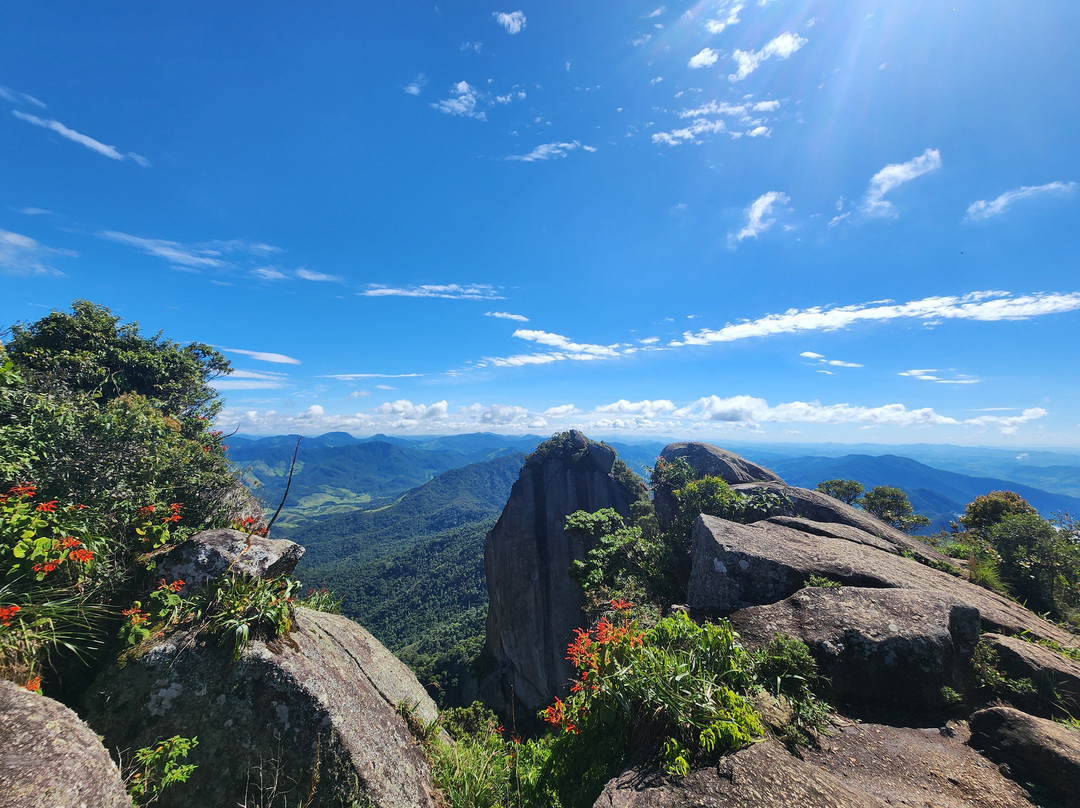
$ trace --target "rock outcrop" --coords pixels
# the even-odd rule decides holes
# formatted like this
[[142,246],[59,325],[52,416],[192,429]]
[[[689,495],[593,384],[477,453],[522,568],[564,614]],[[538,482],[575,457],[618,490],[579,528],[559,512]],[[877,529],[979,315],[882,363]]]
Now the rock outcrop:
[[485,567],[490,603],[485,646],[498,664],[498,670],[482,686],[490,703],[506,707],[512,694],[528,714],[545,706],[568,686],[572,668],[564,657],[574,629],[582,624],[583,595],[580,586],[568,577],[572,560],[584,558],[583,548],[563,531],[566,516],[578,510],[594,511],[608,507],[627,517],[642,488],[615,476],[616,455],[612,448],[588,440],[581,432],[573,431],[555,437],[540,446],[527,460],[496,525],[485,540]]
[[694,525],[693,563],[687,599],[690,607],[718,615],[728,615],[742,608],[779,602],[804,587],[812,574],[831,579],[847,586],[928,590],[939,592],[979,610],[983,629],[1017,634],[1026,632],[1038,638],[1047,638],[1067,645],[1073,642],[1072,635],[1002,596],[911,559],[872,547],[869,539],[861,542],[830,536],[824,528],[812,533],[768,520],[746,525],[702,515]]
[[384,808],[412,808],[436,805],[429,767],[397,707],[404,703],[426,722],[435,718],[436,708],[411,672],[360,626],[345,618],[299,608],[292,633],[269,643],[254,641],[234,664],[227,649],[188,628],[144,643],[101,674],[88,692],[85,717],[111,748],[136,749],[176,734],[200,740],[186,761],[200,766],[188,782],[164,791],[160,804],[165,808],[197,805],[212,808],[248,804],[269,804],[273,790],[281,799],[313,806],[342,806],[354,801]]
[[996,667],[1005,676],[1013,680],[1029,679],[1035,692],[1009,694],[1009,701],[1028,712],[1048,717],[1080,716],[1080,665],[1052,649],[1014,637],[1009,637],[994,633],[987,633],[981,638],[997,655]]
[[803,589],[778,603],[739,610],[730,619],[744,643],[751,647],[764,645],[779,632],[795,637],[807,643],[826,682],[830,701],[841,704],[901,708],[912,711],[940,709],[946,704],[940,691],[944,686],[964,695],[968,688],[971,654],[980,636],[979,610],[938,592],[922,590],[843,587]]
[[304,553],[304,547],[291,541],[271,539],[227,528],[202,531],[179,545],[153,554],[150,558],[155,564],[155,575],[170,581],[179,579],[185,581],[184,593],[228,572],[256,577],[273,577],[292,574]]
[[[770,470],[749,461],[736,454],[710,444],[697,442],[680,442],[670,444],[661,451],[660,458],[666,461],[685,460],[694,471],[696,476],[718,476],[730,485],[749,483],[774,483],[783,484],[783,480]],[[663,484],[657,484],[654,490],[654,504],[658,520],[662,528],[668,528],[675,517],[677,506],[671,489]]]
[[1008,767],[1014,778],[1031,783],[1043,805],[1075,806],[1077,797],[1080,793],[1080,734],[1076,730],[1046,719],[1038,718],[1008,707],[992,707],[975,713],[971,718],[971,744],[992,760]]
[[67,808],[132,808],[119,772],[98,737],[72,710],[51,699],[28,691],[8,681],[0,680],[0,787],[0,805],[4,808],[37,808],[59,806]]

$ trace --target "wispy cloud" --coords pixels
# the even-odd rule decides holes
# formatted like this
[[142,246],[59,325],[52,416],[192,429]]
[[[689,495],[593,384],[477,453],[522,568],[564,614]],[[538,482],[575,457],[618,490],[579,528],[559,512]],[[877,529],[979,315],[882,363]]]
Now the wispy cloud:
[[47,109],[47,104],[31,95],[2,86],[0,86],[0,98],[14,104],[20,104],[28,103],[42,109]]
[[570,355],[585,355],[595,358],[613,358],[619,354],[619,344],[606,346],[597,344],[575,342],[565,336],[541,330],[519,329],[513,333],[513,337],[537,343],[537,344],[552,348]]
[[420,95],[424,87],[427,83],[427,78],[422,72],[411,82],[404,86],[403,90],[408,94],[413,95]]
[[523,155],[510,155],[504,159],[511,161],[533,162],[566,157],[569,153],[578,149],[588,152],[596,152],[597,150],[595,146],[582,145],[579,141],[575,140],[570,142],[556,142],[539,145],[530,152]]
[[948,373],[953,373],[953,371],[944,371],[936,369],[913,369],[911,370],[899,372],[898,375],[935,383],[940,384],[976,384],[980,382],[980,379],[963,374],[956,375],[951,378],[946,378],[937,374]]
[[699,69],[712,66],[719,59],[719,54],[716,50],[707,47],[704,48],[690,59],[687,66],[692,69]]
[[850,362],[841,360],[829,359],[822,355],[811,351],[805,351],[800,353],[800,357],[813,361],[816,365],[826,365],[835,367],[854,368],[860,368],[865,366],[863,364]]
[[1002,291],[986,291],[960,296],[931,297],[905,303],[879,302],[838,307],[817,307],[791,310],[725,326],[719,329],[703,329],[696,332],[686,332],[681,340],[672,342],[672,346],[703,345],[779,335],[838,330],[862,323],[902,320],[972,320],[986,322],[1028,319],[1034,317],[1080,310],[1080,292],[1064,293],[1039,293],[1017,296]]
[[368,289],[356,294],[368,297],[388,297],[393,296],[419,298],[434,298],[464,300],[500,300],[505,298],[495,288],[487,284],[455,284],[425,285],[402,287],[394,287],[378,284],[371,284]]
[[341,276],[326,274],[306,269],[307,268],[300,268],[295,271],[297,277],[304,280],[318,282],[328,282],[341,283],[345,280]]
[[493,12],[493,16],[497,23],[505,29],[510,35],[516,35],[526,27],[526,16],[521,10],[510,12]]
[[770,191],[757,198],[744,210],[745,224],[741,230],[728,236],[729,246],[733,246],[747,238],[751,237],[755,238],[776,222],[772,217],[775,208],[787,205],[790,200],[787,194],[777,191]]
[[890,217],[896,215],[890,202],[884,199],[885,194],[905,183],[941,167],[940,152],[936,149],[927,148],[923,154],[904,163],[886,165],[872,177],[862,203],[862,212],[869,216],[880,217]]
[[169,240],[144,238],[117,231],[102,231],[98,235],[103,238],[134,247],[144,253],[165,259],[175,265],[188,268],[223,268],[228,263],[221,258],[221,250],[213,247],[197,246],[189,246]]
[[484,316],[521,322],[529,322],[529,318],[523,315],[505,312],[492,311],[494,312],[485,312]]
[[60,276],[64,274],[52,266],[52,259],[57,256],[75,256],[71,251],[47,247],[31,237],[5,230],[0,229],[0,273],[11,275],[53,275]]
[[250,271],[250,274],[260,279],[274,281],[287,279],[288,276],[282,272],[272,267],[258,267]]
[[51,215],[52,211],[46,209],[29,206],[19,209],[19,212],[25,215],[37,216],[40,215]]
[[765,61],[772,58],[787,59],[804,46],[809,40],[791,32],[784,32],[769,42],[759,51],[745,51],[736,49],[732,55],[737,65],[736,72],[728,77],[733,82],[740,81],[746,78],[752,73]]
[[416,373],[390,374],[376,373],[347,373],[345,374],[329,374],[317,376],[320,378],[330,378],[342,381],[352,381],[362,379],[389,379],[412,378],[422,377],[424,374]]
[[282,354],[276,353],[243,349],[220,347],[221,351],[247,356],[254,360],[278,364],[301,365],[301,360]]
[[669,400],[644,400],[636,402],[631,402],[625,399],[621,399],[613,403],[597,406],[594,411],[601,414],[631,414],[640,415],[647,418],[652,418],[673,413],[677,408],[675,404]]
[[283,373],[245,370],[232,370],[228,377],[223,377],[212,380],[210,384],[220,390],[241,390],[278,389],[283,388],[288,376]]
[[747,102],[735,104],[713,100],[695,107],[681,110],[677,115],[681,120],[692,119],[691,124],[670,131],[653,133],[652,142],[673,146],[689,142],[701,144],[703,136],[720,133],[727,133],[733,137],[738,137],[744,133],[751,137],[768,134],[769,130],[766,125],[770,120],[770,115],[781,108],[781,101],[773,99],[757,102]]
[[13,109],[12,114],[17,118],[31,124],[51,131],[66,139],[79,144],[109,158],[119,161],[129,158],[141,166],[145,167],[150,165],[149,161],[140,155],[132,153],[123,154],[115,148],[70,128],[55,119],[45,119]]
[[1076,187],[1076,183],[1071,181],[1067,182],[1057,181],[1037,186],[1025,186],[1005,192],[991,201],[979,200],[969,205],[966,215],[966,219],[972,221],[980,221],[1005,213],[1015,202],[1044,195],[1063,196],[1071,194]]

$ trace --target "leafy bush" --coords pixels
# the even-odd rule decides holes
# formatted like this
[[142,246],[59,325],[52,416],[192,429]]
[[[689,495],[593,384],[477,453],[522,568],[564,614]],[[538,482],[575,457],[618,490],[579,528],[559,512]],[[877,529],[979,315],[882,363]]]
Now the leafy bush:
[[816,487],[817,491],[824,493],[849,505],[855,506],[865,492],[864,486],[855,480],[834,479],[818,483]]
[[174,736],[136,751],[132,759],[131,768],[126,777],[127,790],[137,808],[156,802],[164,790],[173,785],[186,782],[197,767],[197,765],[180,763],[198,743],[196,736],[190,739],[180,736]]

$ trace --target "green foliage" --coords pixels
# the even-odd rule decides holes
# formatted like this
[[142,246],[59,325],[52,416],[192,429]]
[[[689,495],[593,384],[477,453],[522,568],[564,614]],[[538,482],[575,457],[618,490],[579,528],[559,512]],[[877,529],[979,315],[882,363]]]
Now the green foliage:
[[322,612],[333,614],[341,614],[342,599],[326,588],[316,588],[312,587],[302,598],[297,600],[295,605]]
[[817,483],[816,490],[838,499],[846,504],[854,506],[864,494],[865,488],[861,483],[853,480],[835,479]]
[[901,489],[889,486],[876,486],[865,494],[861,502],[862,507],[872,515],[884,522],[906,533],[912,533],[922,527],[930,525],[930,520],[926,517],[915,514],[907,496]]
[[207,594],[205,609],[208,633],[217,637],[221,644],[231,648],[233,661],[237,662],[253,637],[270,640],[288,633],[292,627],[294,615],[293,601],[301,583],[285,576],[269,579],[227,575],[211,580]]
[[628,526],[620,515],[612,509],[603,509],[593,513],[578,511],[568,516],[565,525],[566,533],[581,542],[586,554],[585,560],[573,560],[570,574],[597,603],[616,597],[637,600],[644,598],[652,600],[669,592],[670,586],[666,572],[673,566],[664,543],[655,533],[649,534],[637,525]]
[[785,634],[778,634],[766,645],[751,654],[755,683],[777,698],[784,697],[791,708],[791,720],[781,733],[782,738],[788,746],[805,745],[810,742],[812,736],[824,730],[831,712],[830,706],[815,695],[820,683],[817,665],[806,644],[800,640]]
[[805,585],[809,587],[828,589],[840,588],[843,584],[839,581],[815,574],[811,574]]
[[942,702],[949,707],[954,707],[963,704],[964,700],[964,696],[954,689],[948,686],[943,686],[939,689]]
[[1057,619],[1063,619],[1074,613],[1080,606],[1080,546],[1074,533],[1058,529],[1051,523],[1032,513],[1018,513],[1007,516],[1001,521],[985,530],[985,536],[1000,557],[1000,575],[1016,596],[1034,610],[1049,613]]
[[137,808],[149,805],[157,801],[164,790],[176,784],[186,782],[198,766],[191,764],[180,763],[198,743],[197,738],[185,738],[181,736],[174,736],[136,751],[133,757],[130,770],[125,778],[128,792]]
[[1010,696],[1024,696],[1036,693],[1036,689],[1030,678],[1012,679],[1001,672],[998,667],[999,661],[997,651],[982,639],[976,644],[972,657],[972,668],[974,684],[977,689],[983,690],[994,696],[1008,700]]
[[1010,516],[1024,514],[1036,515],[1036,510],[1019,495],[1010,491],[995,491],[978,497],[966,506],[965,511],[958,521],[966,530],[978,533],[987,530]]

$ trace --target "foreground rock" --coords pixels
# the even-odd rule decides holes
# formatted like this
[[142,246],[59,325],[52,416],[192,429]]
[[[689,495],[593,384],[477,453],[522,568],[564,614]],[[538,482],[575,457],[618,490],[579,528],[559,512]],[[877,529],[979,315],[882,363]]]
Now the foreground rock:
[[1012,680],[1028,679],[1032,682],[1035,692],[1030,694],[1009,694],[1008,699],[1026,711],[1050,717],[1059,716],[1080,716],[1080,665],[1052,649],[1019,639],[988,632],[982,638],[997,654],[997,669]]
[[584,558],[583,548],[563,531],[565,517],[577,510],[594,511],[610,507],[626,517],[642,489],[639,483],[616,478],[616,454],[610,447],[589,441],[581,432],[573,431],[547,441],[527,460],[494,529],[486,536],[485,567],[490,603],[485,645],[499,665],[494,678],[484,683],[485,698],[501,709],[508,705],[511,691],[528,714],[548,705],[557,693],[563,693],[572,672],[565,649],[583,620],[581,587],[568,576],[572,560]]
[[181,544],[152,555],[151,559],[155,564],[154,575],[170,581],[179,579],[185,581],[184,593],[212,579],[229,572],[254,577],[273,577],[292,574],[304,553],[303,546],[287,540],[275,540],[231,529],[224,528],[200,532]]
[[98,737],[73,711],[53,700],[27,691],[8,681],[0,680],[0,787],[0,805],[4,808],[37,808],[59,806],[67,808],[131,808],[131,802],[118,771]]
[[922,710],[940,709],[947,703],[941,694],[944,686],[964,695],[968,688],[970,656],[979,638],[979,611],[939,592],[908,589],[873,589],[844,587],[835,589],[806,588],[778,603],[749,608],[733,613],[730,620],[744,642],[751,647],[764,645],[779,632],[807,642],[827,683],[830,700],[837,703]]
[[231,806],[269,803],[272,797],[312,806],[342,806],[355,801],[383,808],[411,808],[435,805],[430,768],[397,709],[398,704],[414,705],[422,720],[433,720],[437,709],[410,671],[360,626],[343,617],[298,608],[294,632],[269,644],[255,640],[237,664],[231,663],[228,651],[186,629],[133,650],[125,664],[104,671],[90,689],[86,712],[88,723],[105,736],[109,748],[136,749],[174,735],[197,736],[200,742],[187,759],[200,767],[188,782],[165,791],[160,804],[166,808]]
[[1080,793],[1080,734],[1076,730],[1049,720],[1034,717],[1009,707],[993,707],[976,713],[970,718],[971,734],[970,743],[992,760],[1008,767],[1014,779],[1030,782],[1042,804],[1075,806],[1077,797]]
[[717,767],[695,770],[684,778],[674,778],[653,772],[631,770],[608,783],[593,808],[793,808],[885,808],[886,802],[849,788],[838,778],[789,754],[783,747],[771,742],[763,742],[722,758]]
[[897,588],[938,591],[979,610],[984,629],[1017,634],[1027,632],[1038,638],[1048,638],[1067,645],[1073,642],[1072,635],[1007,599],[964,580],[912,560],[853,540],[795,529],[769,520],[746,525],[702,515],[694,525],[692,570],[687,599],[692,608],[725,616],[741,608],[778,602],[800,590],[813,574],[855,587]]

